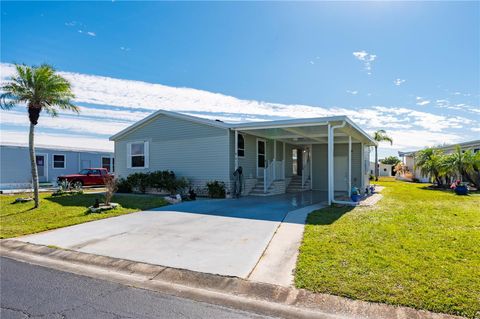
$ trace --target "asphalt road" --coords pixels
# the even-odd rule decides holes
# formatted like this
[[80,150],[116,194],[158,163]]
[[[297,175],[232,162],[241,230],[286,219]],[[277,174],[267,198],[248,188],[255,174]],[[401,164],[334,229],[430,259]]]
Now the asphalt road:
[[97,318],[133,318],[138,319],[157,318],[206,318],[210,319],[221,318],[241,319],[248,318],[272,318],[185,299],[141,289],[134,288],[110,282],[82,276],[21,262],[6,258],[0,258],[0,318],[4,319],[17,318],[84,318],[92,319]]

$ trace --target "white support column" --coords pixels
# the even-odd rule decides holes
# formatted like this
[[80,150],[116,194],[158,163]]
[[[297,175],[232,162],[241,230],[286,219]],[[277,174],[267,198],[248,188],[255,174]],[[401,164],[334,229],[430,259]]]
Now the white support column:
[[310,144],[309,152],[310,168],[310,190],[314,189],[313,188],[313,146],[314,145]]
[[348,175],[348,195],[350,198],[351,194],[352,182],[351,178],[352,166],[352,140],[351,136],[349,136],[348,153]]
[[274,146],[273,163],[272,161],[273,167],[273,180],[276,180],[276,166],[277,150],[277,142],[274,138],[273,140]]
[[328,133],[327,140],[328,138],[327,151],[327,173],[328,171],[327,178],[328,182],[327,185],[328,201],[328,205],[331,205],[332,201],[332,190],[331,188],[333,183],[332,182],[333,171],[332,144],[332,137],[331,126],[332,125],[328,124]]
[[238,132],[239,131],[235,130],[235,143],[234,147],[235,161],[235,170],[237,169],[239,165],[238,158]]
[[365,152],[364,145],[365,144],[361,143],[361,184],[360,191],[363,191],[365,187],[365,157]]

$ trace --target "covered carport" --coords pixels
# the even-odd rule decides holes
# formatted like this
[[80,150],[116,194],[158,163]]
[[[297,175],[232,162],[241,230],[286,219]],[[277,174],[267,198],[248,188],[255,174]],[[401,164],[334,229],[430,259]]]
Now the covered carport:
[[[333,117],[297,119],[245,124],[233,127],[236,142],[240,133],[251,134],[273,142],[273,154],[272,169],[266,169],[264,175],[265,187],[279,175],[275,168],[281,163],[284,173],[287,160],[285,149],[286,145],[294,145],[303,147],[307,151],[308,164],[304,169],[303,179],[311,177],[311,186],[312,190],[324,191],[328,192],[328,204],[341,201],[336,199],[336,194],[349,196],[353,185],[363,191],[368,183],[368,171],[370,146],[375,146],[376,142],[365,132],[346,116],[337,116]],[[235,152],[235,169],[239,166],[238,156]],[[283,152],[277,152],[278,147],[283,148]],[[278,154],[282,154],[282,158],[278,158]]]

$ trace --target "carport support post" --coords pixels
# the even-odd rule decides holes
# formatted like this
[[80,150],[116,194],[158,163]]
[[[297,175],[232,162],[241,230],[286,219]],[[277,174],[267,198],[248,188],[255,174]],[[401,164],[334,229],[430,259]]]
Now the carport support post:
[[235,143],[234,147],[235,161],[235,171],[238,167],[238,132],[239,131],[235,130]]
[[352,140],[351,136],[349,136],[348,153],[348,160],[349,164],[348,165],[348,192],[349,198],[351,195],[351,175],[352,153]]
[[333,169],[332,142],[332,136],[331,125],[329,122],[328,127],[328,133],[327,138],[328,142],[327,147],[327,179],[328,183],[327,184],[328,203],[329,207],[332,203],[331,189],[332,183],[332,179],[333,175],[332,173]]
[[276,166],[277,150],[277,142],[274,138],[273,140],[274,146],[273,164],[273,180],[276,180]]

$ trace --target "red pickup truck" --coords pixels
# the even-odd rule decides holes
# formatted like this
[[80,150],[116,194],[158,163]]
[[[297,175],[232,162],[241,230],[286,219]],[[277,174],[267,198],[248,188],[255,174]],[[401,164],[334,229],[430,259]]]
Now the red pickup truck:
[[113,178],[113,174],[110,174],[107,169],[103,168],[86,168],[88,169],[83,169],[77,174],[63,175],[57,177],[57,183],[61,183],[62,181],[66,180],[75,186],[86,186],[101,185],[105,185],[105,180],[107,179]]

